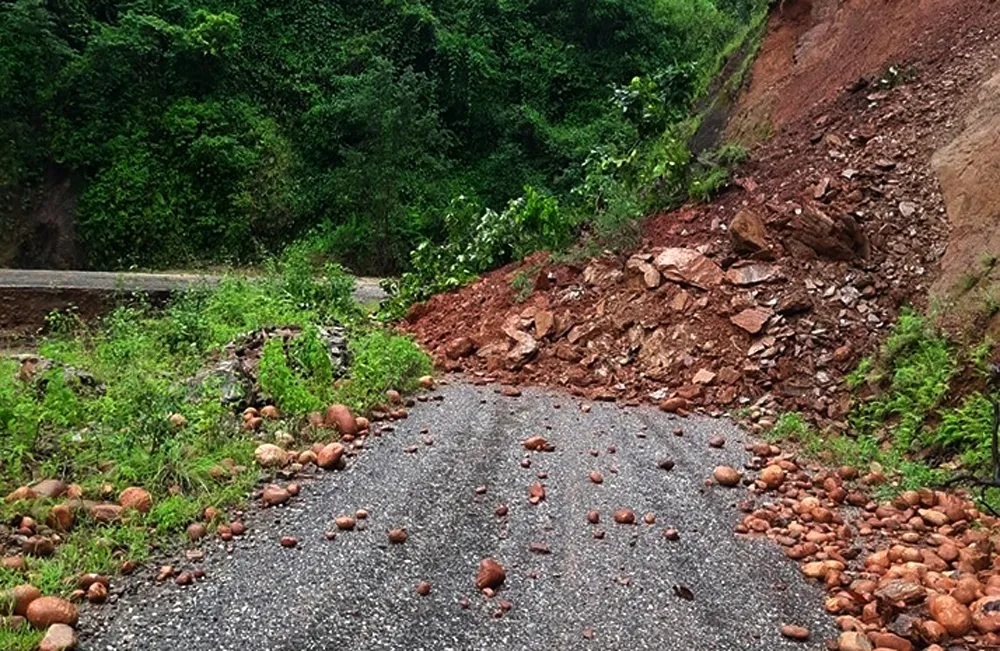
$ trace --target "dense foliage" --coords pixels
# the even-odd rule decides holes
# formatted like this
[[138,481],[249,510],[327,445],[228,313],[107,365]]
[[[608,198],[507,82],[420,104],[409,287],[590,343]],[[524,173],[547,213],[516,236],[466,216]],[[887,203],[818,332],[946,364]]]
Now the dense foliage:
[[[381,2],[293,0],[176,0],[0,0],[0,222],[28,213],[53,178],[71,178],[80,194],[79,229],[92,267],[167,266],[194,260],[248,261],[309,233],[314,246],[360,272],[387,273],[405,268],[418,241],[450,242],[456,196],[478,215],[500,214],[531,185],[539,197],[556,196],[564,213],[538,245],[580,229],[580,215],[607,209],[606,174],[633,161],[637,141],[662,136],[687,110],[726,49],[759,12],[765,0],[582,0],[570,3],[539,0],[385,0]],[[651,148],[647,176],[664,175],[677,152],[670,147]]]

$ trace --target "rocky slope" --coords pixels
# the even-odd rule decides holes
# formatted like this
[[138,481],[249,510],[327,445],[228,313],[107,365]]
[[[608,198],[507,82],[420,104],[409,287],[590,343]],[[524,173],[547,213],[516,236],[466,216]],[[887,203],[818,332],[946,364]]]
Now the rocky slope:
[[[941,266],[951,233],[974,232],[984,209],[973,210],[970,228],[958,228],[963,193],[943,195],[937,175],[955,155],[933,155],[958,137],[977,143],[978,151],[993,151],[975,133],[988,127],[978,110],[980,88],[998,69],[1000,6],[986,0],[957,4],[922,2],[898,38],[908,34],[907,47],[859,47],[856,61],[849,60],[850,39],[825,43],[815,31],[821,27],[837,35],[862,17],[888,38],[900,3],[846,3],[831,14],[830,3],[818,3],[807,12],[801,3],[789,3],[774,17],[736,121],[765,110],[781,132],[754,150],[729,191],[710,204],[687,207],[648,219],[642,248],[629,256],[608,256],[577,266],[554,263],[539,257],[502,269],[455,293],[436,297],[411,312],[408,327],[448,370],[460,369],[507,381],[561,386],[592,399],[652,400],[669,409],[717,411],[756,406],[801,410],[814,420],[841,429],[849,403],[842,380],[862,356],[875,349],[903,305],[928,306],[931,286],[942,278]],[[788,39],[784,15],[811,26],[795,39],[796,66],[785,75],[776,75],[767,53],[777,39]],[[817,86],[815,67],[820,54],[840,61],[824,83],[866,70],[831,94]],[[510,287],[515,274],[534,273],[534,291],[521,303]],[[775,86],[790,97],[816,98],[792,110],[764,99]]]

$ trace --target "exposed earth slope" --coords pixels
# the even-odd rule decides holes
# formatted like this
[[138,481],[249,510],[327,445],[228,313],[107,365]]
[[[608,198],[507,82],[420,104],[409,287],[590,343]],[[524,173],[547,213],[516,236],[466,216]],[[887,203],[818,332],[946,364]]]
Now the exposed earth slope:
[[[735,121],[754,111],[759,125],[779,133],[754,149],[730,190],[709,204],[689,206],[647,220],[643,246],[630,257],[607,256],[577,265],[552,263],[541,256],[498,271],[457,292],[439,296],[412,311],[408,326],[447,368],[487,374],[504,380],[563,387],[590,398],[669,401],[669,409],[725,410],[754,405],[807,412],[813,420],[842,429],[849,402],[842,380],[862,355],[872,352],[904,305],[926,307],[952,232],[990,232],[989,224],[956,213],[963,201],[944,197],[932,160],[935,152],[952,142],[964,128],[983,150],[996,151],[974,135],[986,125],[977,123],[980,87],[998,70],[1000,6],[987,0],[958,3],[944,1],[915,3],[877,2],[829,3],[788,2],[776,12]],[[510,286],[517,276],[526,274],[534,280],[534,292],[519,296]],[[796,52],[783,64],[771,50],[780,47]],[[764,99],[778,91],[782,105]],[[977,194],[975,205],[993,205]]]

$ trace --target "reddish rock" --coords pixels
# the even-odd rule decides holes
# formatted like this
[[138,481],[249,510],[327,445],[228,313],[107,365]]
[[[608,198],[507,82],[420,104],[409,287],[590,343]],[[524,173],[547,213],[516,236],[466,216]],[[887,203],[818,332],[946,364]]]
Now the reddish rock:
[[298,539],[292,536],[282,536],[279,541],[281,546],[285,548],[295,548],[298,544]]
[[78,610],[76,606],[66,600],[52,596],[44,596],[31,601],[26,610],[26,617],[33,627],[37,629],[44,629],[54,624],[63,624],[74,628],[78,621]]
[[316,457],[318,466],[327,470],[335,468],[341,460],[345,449],[343,445],[339,443],[330,443],[322,448],[322,449]]
[[444,348],[445,355],[448,359],[457,360],[469,356],[476,350],[476,346],[472,340],[467,337],[457,337],[449,342]]
[[38,647],[38,651],[69,651],[75,648],[77,644],[77,636],[73,628],[64,624],[57,623],[49,626],[43,638],[40,642]]
[[763,330],[766,323],[773,314],[771,310],[763,308],[748,308],[729,319],[733,324],[751,334],[758,334]]
[[347,406],[340,404],[335,404],[328,407],[324,415],[324,423],[327,427],[334,428],[343,436],[356,436],[358,431],[355,418]]
[[340,516],[335,519],[335,523],[338,529],[345,530],[352,530],[356,527],[356,522],[354,518],[350,516]]
[[713,472],[713,477],[718,484],[727,487],[734,487],[738,485],[742,478],[741,474],[730,466],[717,466]]
[[257,447],[255,451],[255,459],[260,466],[264,468],[274,468],[283,466],[286,461],[286,452],[274,444],[265,443]]
[[590,481],[595,484],[603,484],[603,477],[601,473],[597,471],[591,471],[589,475]]
[[931,616],[951,635],[957,637],[963,636],[971,630],[973,625],[973,618],[969,609],[953,597],[948,595],[939,595],[930,601],[929,608]]
[[89,602],[95,604],[102,604],[108,599],[108,589],[104,583],[98,582],[94,582],[87,588],[86,597]]
[[280,505],[285,503],[291,498],[291,494],[285,489],[277,485],[271,484],[266,487],[262,494],[262,501],[265,506],[270,507]]
[[749,209],[743,209],[738,212],[730,223],[729,230],[734,251],[741,255],[751,255],[767,249],[767,229],[762,219],[754,212]]
[[64,532],[68,532],[73,526],[75,519],[75,515],[70,507],[65,504],[57,504],[51,508],[46,518],[46,525],[57,531]]
[[66,493],[68,489],[68,485],[60,479],[45,479],[35,484],[31,487],[36,495],[52,499],[58,498]]
[[496,590],[505,582],[506,576],[505,570],[501,564],[491,558],[486,558],[480,562],[475,583],[477,589],[482,590],[489,589]]
[[205,537],[207,530],[204,524],[200,523],[192,523],[187,527],[186,532],[189,539],[193,542],[198,541]]
[[522,442],[522,446],[527,450],[539,452],[543,451],[548,452],[554,451],[555,447],[551,444],[543,437],[537,435],[528,438]]
[[408,538],[408,534],[406,528],[396,528],[389,531],[387,535],[389,542],[393,544],[402,544],[406,542]]
[[798,641],[807,641],[810,637],[810,632],[807,628],[795,625],[784,624],[786,625],[781,626],[780,630],[781,636]]
[[430,583],[426,581],[420,581],[416,587],[416,592],[422,596],[426,596],[430,594],[432,590],[432,587]]
[[12,602],[12,613],[17,616],[26,616],[28,606],[35,600],[41,597],[41,591],[35,586],[28,584],[22,584],[11,589],[7,595],[0,593],[0,606],[4,606],[8,599]]
[[613,518],[616,523],[626,525],[630,525],[635,523],[635,514],[631,509],[625,508],[619,508],[613,513]]
[[537,504],[541,501],[544,500],[546,495],[544,486],[539,482],[534,482],[529,486],[528,493],[529,494],[528,501],[532,504]]

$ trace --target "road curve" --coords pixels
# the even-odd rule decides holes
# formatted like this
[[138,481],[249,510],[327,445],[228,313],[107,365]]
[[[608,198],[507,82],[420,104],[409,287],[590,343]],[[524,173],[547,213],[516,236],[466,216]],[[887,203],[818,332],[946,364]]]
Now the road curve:
[[[146,273],[86,271],[0,269],[0,289],[37,290],[79,290],[84,291],[156,293],[177,291],[203,285],[214,285],[221,281],[222,276],[205,274]],[[377,278],[356,278],[355,298],[360,302],[378,301],[385,297]]]
[[[226,551],[219,542],[206,543],[205,580],[194,586],[154,585],[149,567],[111,605],[85,608],[81,625],[83,651],[149,651],[476,650],[535,651],[593,649],[607,650],[714,651],[818,649],[835,634],[822,610],[822,590],[804,582],[796,566],[769,542],[737,537],[732,531],[743,490],[705,487],[704,482],[717,464],[742,465],[744,435],[726,420],[680,419],[649,408],[625,408],[599,402],[584,414],[575,398],[529,389],[519,398],[502,397],[495,389],[457,382],[435,391],[439,399],[416,404],[408,418],[377,438],[343,470],[308,483],[289,506],[248,514],[250,533]],[[508,580],[495,599],[487,601],[473,587],[478,562],[491,556],[507,566]],[[369,510],[364,530],[340,533],[332,542],[324,537],[337,515]],[[555,452],[525,453],[518,441],[540,433],[556,446]],[[814,634],[808,643],[782,639],[779,627],[787,623],[807,626]],[[535,507],[527,503],[527,488],[542,472],[548,497]],[[611,515],[620,506],[634,509],[639,525],[615,525]],[[410,539],[403,545],[387,545],[386,530],[406,526]],[[727,438],[725,449],[709,449],[708,438],[719,433]],[[280,548],[280,536],[297,536],[298,549]],[[660,470],[655,462],[666,456],[677,461],[673,471]],[[414,589],[420,580],[432,583],[432,593],[422,598]],[[663,527],[677,528],[681,539],[672,543],[661,535]],[[585,516],[591,508],[601,511],[601,525],[589,525]],[[513,604],[506,616],[495,618],[500,598]],[[689,587],[695,599],[678,598],[674,586]],[[531,553],[531,543],[546,543],[551,554]],[[593,469],[604,474],[600,486],[587,479]],[[656,513],[656,525],[641,523],[645,512]],[[506,518],[493,514],[500,503],[510,506]],[[607,531],[603,540],[592,536],[596,528]],[[531,457],[531,468],[520,465],[526,453]],[[472,603],[467,610],[458,605],[464,596]]]

